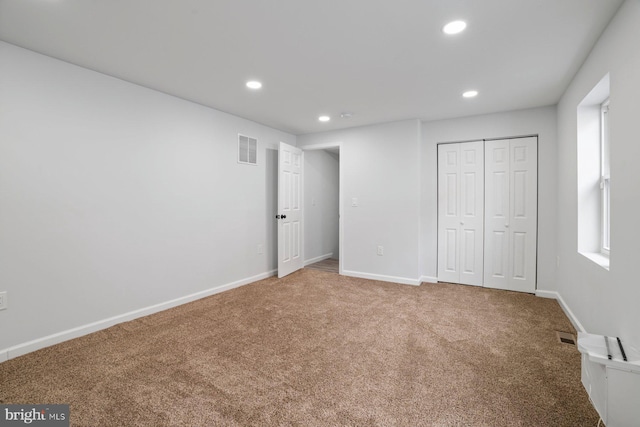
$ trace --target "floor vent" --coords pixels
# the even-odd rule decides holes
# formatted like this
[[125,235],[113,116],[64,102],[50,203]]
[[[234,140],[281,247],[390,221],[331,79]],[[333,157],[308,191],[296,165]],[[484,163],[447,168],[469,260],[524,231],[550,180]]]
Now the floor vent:
[[556,331],[559,342],[575,346],[576,345],[576,341],[573,334],[566,332]]

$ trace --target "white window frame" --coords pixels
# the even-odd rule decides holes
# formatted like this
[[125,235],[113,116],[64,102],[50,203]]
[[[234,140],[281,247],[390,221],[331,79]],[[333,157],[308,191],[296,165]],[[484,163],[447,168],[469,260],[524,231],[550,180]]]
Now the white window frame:
[[610,132],[609,99],[607,98],[601,105],[601,110],[600,119],[601,124],[600,147],[601,160],[600,169],[601,208],[601,241],[600,250],[603,255],[610,256]]

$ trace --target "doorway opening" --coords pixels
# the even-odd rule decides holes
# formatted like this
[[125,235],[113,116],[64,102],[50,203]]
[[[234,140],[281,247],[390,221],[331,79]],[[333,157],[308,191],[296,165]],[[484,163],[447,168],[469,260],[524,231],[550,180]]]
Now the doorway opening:
[[301,147],[304,151],[304,231],[305,237],[304,241],[305,267],[320,270],[341,274],[343,269],[342,232],[341,212],[342,214],[340,144],[325,144]]

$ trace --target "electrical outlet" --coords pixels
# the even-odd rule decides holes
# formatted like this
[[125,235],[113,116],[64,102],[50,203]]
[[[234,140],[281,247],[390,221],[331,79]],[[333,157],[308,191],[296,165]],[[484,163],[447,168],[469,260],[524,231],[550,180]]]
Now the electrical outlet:
[[0,292],[0,310],[3,310],[8,308],[8,302],[7,291],[2,291],[4,292]]
[[257,247],[257,253],[260,255],[264,253],[263,245],[262,244],[258,244]]
[[383,256],[384,254],[384,250],[383,246],[379,245],[377,247],[377,255],[379,256]]

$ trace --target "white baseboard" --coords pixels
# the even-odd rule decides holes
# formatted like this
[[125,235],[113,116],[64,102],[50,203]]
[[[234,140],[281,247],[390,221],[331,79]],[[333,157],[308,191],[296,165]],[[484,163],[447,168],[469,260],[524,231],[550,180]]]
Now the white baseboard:
[[437,277],[427,276],[421,276],[419,280],[422,284],[422,282],[433,283],[437,283],[438,281]]
[[56,344],[102,330],[120,323],[132,320],[152,314],[209,296],[229,290],[267,278],[275,275],[278,270],[272,270],[267,272],[226,284],[157,304],[98,321],[53,334],[1,350],[0,351],[0,363],[7,360]]
[[420,280],[400,277],[382,275],[366,273],[350,271],[343,270],[342,274],[346,276],[361,278],[380,281],[404,284],[418,286],[421,284]]
[[333,257],[333,253],[329,253],[307,260],[305,260],[304,263],[305,266],[318,262],[322,261],[326,259],[329,259]]
[[559,295],[558,293],[554,291],[540,290],[535,290],[535,295],[542,298],[554,299],[558,300],[559,299]]
[[581,332],[587,332],[559,293],[555,291],[536,290],[536,296],[546,298],[556,299],[576,330],[576,331]]
[[585,333],[586,331],[582,324],[574,314],[568,305],[564,300],[560,294],[558,294],[558,301],[563,309],[565,313],[570,320],[576,330],[576,331]]

